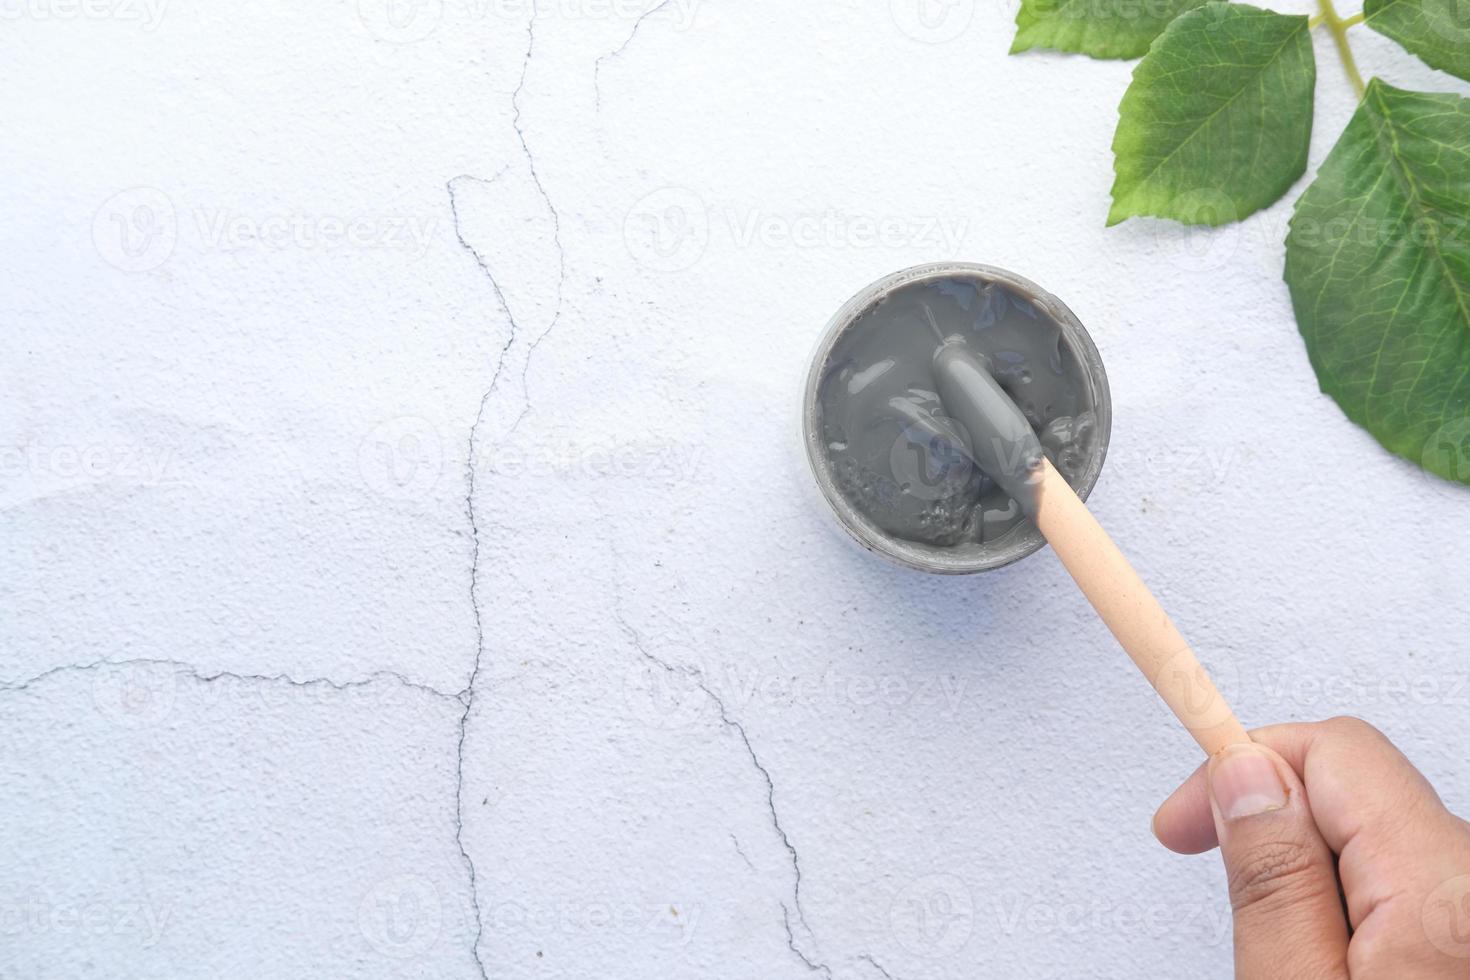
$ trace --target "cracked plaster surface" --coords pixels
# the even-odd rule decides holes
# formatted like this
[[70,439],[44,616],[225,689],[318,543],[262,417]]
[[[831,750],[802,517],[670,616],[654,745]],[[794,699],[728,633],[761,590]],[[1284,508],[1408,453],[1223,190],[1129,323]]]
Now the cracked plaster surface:
[[[897,977],[1226,975],[1231,941],[1218,868],[1163,854],[1146,831],[1153,805],[1196,763],[1192,751],[1045,555],[979,579],[937,581],[877,564],[827,527],[796,454],[795,392],[820,325],[851,291],[884,272],[920,261],[966,257],[1011,266],[1062,294],[1094,332],[1111,373],[1117,418],[1112,454],[1094,502],[1252,723],[1360,712],[1389,731],[1463,812],[1470,796],[1457,739],[1466,709],[1464,555],[1443,528],[1465,526],[1470,500],[1383,455],[1317,395],[1278,280],[1279,236],[1226,231],[1203,239],[1144,222],[1103,233],[1111,113],[1129,66],[1004,56],[1009,13],[976,6],[954,38],[891,8],[666,1],[634,9],[435,3],[393,20],[370,1],[314,13],[274,2],[221,12],[167,6],[154,24],[23,19],[4,41],[3,78],[29,97],[7,106],[18,218],[6,227],[8,352],[3,361],[0,608],[0,848],[1,976]],[[330,244],[330,221],[356,221],[368,237]],[[1323,131],[1348,113],[1344,94],[1327,90]]]

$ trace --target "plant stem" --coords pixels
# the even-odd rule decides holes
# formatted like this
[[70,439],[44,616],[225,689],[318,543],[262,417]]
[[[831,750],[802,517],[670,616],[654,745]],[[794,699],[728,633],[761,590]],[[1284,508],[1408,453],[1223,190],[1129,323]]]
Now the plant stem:
[[1365,18],[1363,12],[1359,12],[1342,20],[1342,27],[1349,28],[1363,22]]
[[1318,0],[1319,4],[1321,23],[1325,24],[1332,36],[1344,69],[1360,100],[1365,92],[1365,85],[1348,42],[1346,31],[1348,27],[1362,19],[1361,15],[1357,15],[1357,19],[1344,20],[1338,16],[1331,0]]

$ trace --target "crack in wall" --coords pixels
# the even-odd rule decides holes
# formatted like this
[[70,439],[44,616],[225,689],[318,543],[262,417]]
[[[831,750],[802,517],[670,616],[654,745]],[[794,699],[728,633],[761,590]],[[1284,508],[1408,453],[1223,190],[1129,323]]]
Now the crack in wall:
[[887,980],[895,980],[891,973],[885,968],[870,954],[865,953],[860,955],[860,959],[868,963],[882,975]]
[[[489,386],[483,392],[467,437],[465,510],[471,533],[471,562],[469,592],[476,637],[475,654],[463,694],[464,710],[459,721],[459,735],[456,750],[456,814],[455,842],[469,877],[470,895],[476,923],[472,953],[482,980],[487,980],[487,969],[479,952],[484,932],[482,907],[480,903],[477,868],[464,843],[464,759],[468,725],[474,702],[475,684],[481,670],[484,651],[484,632],[478,597],[480,546],[480,526],[475,510],[474,500],[476,485],[476,443],[489,400],[499,387],[509,353],[523,333],[504,290],[483,255],[464,237],[456,190],[457,182],[472,181],[493,185],[509,168],[503,167],[488,179],[466,174],[451,178],[446,185],[456,237],[459,243],[471,256],[489,283],[509,325],[509,335],[499,351]],[[521,417],[530,407],[528,398]]]
[[705,682],[702,672],[693,667],[669,662],[648,651],[643,644],[641,636],[626,619],[619,605],[615,600],[614,617],[638,653],[647,660],[668,673],[684,676],[709,698],[716,708],[722,724],[737,734],[751,763],[760,774],[766,786],[766,803],[771,823],[789,856],[794,873],[793,902],[796,907],[798,920],[809,932],[801,902],[801,888],[803,880],[798,852],[780,821],[775,802],[774,782],[768,769],[760,760],[742,723],[730,715],[722,698]]
[[604,62],[618,57],[627,49],[637,35],[645,20],[663,10],[672,4],[675,0],[663,0],[659,4],[641,14],[636,20],[629,34],[617,48],[598,57],[594,63],[594,95],[595,109],[599,111],[601,106],[600,73]]
[[535,27],[538,15],[534,3],[527,24],[527,45],[518,82],[511,95],[512,123],[528,167],[532,182],[551,216],[553,244],[557,255],[558,271],[555,308],[547,325],[531,342],[527,348],[521,374],[522,389],[525,393],[525,403],[506,435],[514,433],[532,407],[527,379],[530,365],[534,352],[559,323],[563,307],[564,290],[567,277],[565,251],[561,239],[561,225],[559,213],[543,184],[522,124],[522,110],[520,98],[525,88],[535,46]]
[[300,688],[324,687],[338,691],[362,688],[385,682],[391,682],[405,688],[415,690],[440,700],[453,701],[464,704],[465,691],[452,693],[415,681],[400,673],[388,670],[374,671],[362,678],[340,681],[328,677],[294,678],[283,672],[272,674],[250,674],[224,670],[206,672],[197,665],[176,659],[143,657],[118,660],[101,659],[84,663],[58,665],[24,679],[0,682],[0,692],[24,691],[41,682],[65,673],[95,671],[106,667],[153,666],[169,667],[202,683],[209,684],[225,678],[243,682],[281,683]]
[[[802,876],[799,854],[780,820],[776,806],[774,781],[768,769],[760,760],[742,723],[730,714],[724,701],[706,682],[702,672],[696,667],[666,661],[647,649],[639,632],[627,619],[622,603],[622,559],[616,544],[609,538],[609,545],[614,570],[613,617],[638,654],[667,673],[684,677],[697,687],[714,705],[724,726],[737,734],[753,767],[759,772],[766,786],[766,806],[770,823],[788,854],[794,875],[793,898],[797,920],[806,934],[815,941],[814,935],[806,920],[801,902]],[[809,966],[831,976],[830,968],[811,959],[797,947],[786,904],[781,902],[788,947]]]
[[729,837],[737,853],[752,872],[757,870],[754,864],[744,850],[735,834],[731,832]]
[[722,699],[706,686],[701,676],[697,681],[698,685],[713,701],[724,724],[737,733],[745,748],[752,765],[758,770],[765,782],[767,791],[766,802],[772,825],[782,842],[790,858],[794,873],[793,902],[796,907],[798,920],[809,932],[801,902],[802,875],[798,852],[780,822],[775,803],[774,783],[769,771],[760,761],[744,727],[740,722],[730,716]]
[[[512,309],[507,296],[485,257],[464,236],[455,183],[471,180],[493,183],[509,168],[505,167],[488,179],[463,174],[446,182],[456,237],[484,274],[509,322],[509,336],[500,350],[490,384],[481,397],[467,440],[465,509],[471,532],[471,568],[469,589],[476,635],[475,657],[464,692],[456,756],[456,844],[469,876],[471,900],[477,922],[472,953],[482,979],[488,975],[479,951],[484,935],[483,910],[480,903],[477,868],[464,843],[465,800],[464,793],[465,742],[484,653],[484,631],[479,602],[480,522],[475,510],[476,470],[476,444],[489,400],[499,386],[510,352],[525,334]],[[537,14],[534,5],[527,23],[527,45],[517,85],[511,94],[512,122],[533,183],[550,216],[558,266],[555,308],[548,322],[526,348],[520,378],[525,401],[501,441],[510,437],[532,408],[527,376],[534,352],[560,321],[566,280],[566,259],[560,231],[560,216],[544,186],[523,127],[521,102],[534,52]]]
[[[509,168],[504,167],[489,178],[483,178],[467,174],[462,174],[446,181],[446,189],[449,197],[452,221],[458,242],[471,256],[484,274],[509,322],[509,336],[500,349],[490,385],[481,397],[476,418],[471,427],[471,441],[483,416],[486,401],[497,388],[508,352],[515,342],[520,332],[520,328],[503,290],[484,257],[463,236],[455,186],[457,182],[472,181],[489,185],[495,183]],[[473,457],[473,443],[469,450],[471,462]]]
[[[473,706],[476,680],[481,669],[484,646],[484,632],[478,604],[478,580],[480,545],[479,529],[474,510],[475,468],[474,464],[476,435],[484,417],[485,407],[498,382],[506,353],[516,336],[515,323],[507,305],[506,310],[511,323],[511,336],[501,350],[491,385],[482,396],[467,438],[468,448],[466,461],[467,489],[465,500],[472,542],[469,592],[476,635],[475,657],[464,691],[464,709],[460,719],[456,755],[455,841],[469,876],[470,897],[475,916],[475,934],[472,946],[472,954],[482,980],[489,980],[486,968],[479,951],[484,929],[478,887],[477,869],[464,843],[464,750],[469,718]],[[503,296],[482,261],[482,266],[503,303]],[[477,260],[479,256],[466,244]],[[453,209],[452,181],[450,195]],[[459,234],[456,211],[456,234]]]
[[[810,959],[795,943],[795,939],[791,924],[791,916],[790,911],[783,901],[781,905],[783,927],[785,932],[787,948],[812,972],[820,972],[830,979],[833,975],[831,968],[827,964]],[[798,909],[798,918],[800,914]]]
[[463,174],[446,182],[456,237],[462,247],[469,253],[488,281],[509,324],[509,336],[500,349],[490,383],[480,398],[475,416],[467,435],[465,510],[471,533],[471,562],[469,592],[476,638],[474,658],[463,694],[464,709],[459,722],[459,735],[456,750],[456,814],[455,842],[469,877],[471,903],[475,913],[476,925],[472,953],[482,980],[488,980],[487,970],[479,952],[484,930],[482,909],[479,899],[477,868],[464,843],[464,752],[469,719],[474,703],[475,687],[482,665],[484,649],[484,633],[478,598],[480,546],[480,529],[474,505],[476,482],[475,449],[480,428],[485,418],[486,406],[499,385],[509,353],[522,331],[505,293],[486,260],[464,237],[456,192],[456,181],[477,181],[489,184],[499,179],[507,168],[503,168],[489,179]]

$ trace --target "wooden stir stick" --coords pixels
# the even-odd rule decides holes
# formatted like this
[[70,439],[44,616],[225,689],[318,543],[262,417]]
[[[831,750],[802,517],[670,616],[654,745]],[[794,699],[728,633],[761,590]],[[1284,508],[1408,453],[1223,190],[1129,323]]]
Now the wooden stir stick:
[[933,361],[936,383],[945,408],[968,432],[967,447],[975,464],[1000,484],[1031,516],[1087,599],[1161,697],[1209,755],[1230,744],[1251,740],[1170,618],[1108,535],[1042,451],[1028,420],[992,374],[988,360],[971,352],[963,341],[943,338],[930,313],[931,325],[941,342]]
[[1146,678],[1207,754],[1212,755],[1231,744],[1251,740],[1176,626],[1120,550],[1050,461],[1043,456],[1039,470],[1038,509],[1033,519],[1081,591]]

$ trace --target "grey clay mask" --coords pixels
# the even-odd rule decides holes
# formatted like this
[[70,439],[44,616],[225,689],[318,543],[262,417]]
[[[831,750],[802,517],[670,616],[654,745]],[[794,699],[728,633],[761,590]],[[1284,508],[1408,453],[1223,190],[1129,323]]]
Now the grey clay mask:
[[911,282],[892,291],[860,315],[830,352],[818,391],[822,442],[837,488],[853,507],[889,534],[925,545],[948,547],[997,542],[1030,523],[1027,514],[1035,507],[1028,480],[1043,451],[1072,486],[1078,486],[1097,431],[1086,372],[1056,322],[1027,298],[1004,285],[957,278]]

